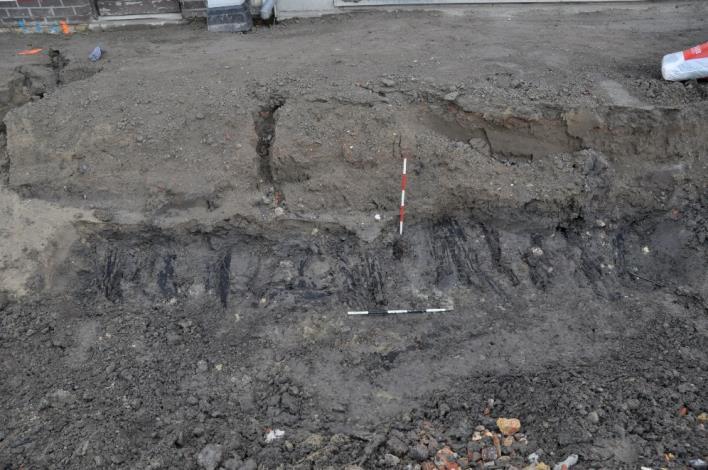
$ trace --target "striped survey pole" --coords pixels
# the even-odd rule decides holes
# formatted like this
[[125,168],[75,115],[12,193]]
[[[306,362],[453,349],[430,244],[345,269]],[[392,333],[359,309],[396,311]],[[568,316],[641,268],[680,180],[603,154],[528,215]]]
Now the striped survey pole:
[[403,231],[403,224],[405,212],[405,194],[407,182],[407,153],[402,152],[403,162],[402,174],[401,181],[401,199],[399,213],[399,235],[402,235]]
[[426,309],[417,309],[395,310],[378,310],[356,311],[348,311],[347,314],[350,315],[377,315],[400,314],[409,314],[432,313],[436,313],[449,312],[454,310],[451,308],[430,308]]

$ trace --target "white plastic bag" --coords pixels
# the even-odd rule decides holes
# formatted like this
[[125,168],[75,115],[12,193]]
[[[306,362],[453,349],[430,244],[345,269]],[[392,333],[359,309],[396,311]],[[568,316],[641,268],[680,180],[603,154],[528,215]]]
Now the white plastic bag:
[[670,54],[664,56],[662,62],[662,75],[665,80],[676,81],[704,78],[708,77],[708,42],[684,51]]

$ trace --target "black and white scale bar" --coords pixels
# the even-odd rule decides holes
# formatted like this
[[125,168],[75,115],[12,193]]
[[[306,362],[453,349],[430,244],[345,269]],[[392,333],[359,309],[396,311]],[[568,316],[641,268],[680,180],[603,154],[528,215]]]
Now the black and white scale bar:
[[451,308],[429,308],[427,309],[396,310],[379,310],[357,311],[348,311],[347,314],[350,315],[377,315],[400,314],[409,314],[432,313],[436,313],[449,312],[454,310]]

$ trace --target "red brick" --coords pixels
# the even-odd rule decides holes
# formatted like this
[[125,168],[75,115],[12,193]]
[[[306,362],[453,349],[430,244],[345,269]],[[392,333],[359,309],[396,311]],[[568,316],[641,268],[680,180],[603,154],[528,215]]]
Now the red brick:
[[51,8],[32,8],[31,7],[30,12],[33,18],[45,18],[50,17],[53,15],[52,10]]
[[194,10],[205,9],[206,5],[205,1],[201,0],[184,0],[182,3],[182,9],[185,10]]
[[53,10],[53,16],[56,17],[63,17],[72,16],[74,15],[74,11],[73,7],[54,7]]
[[92,13],[92,9],[90,5],[85,5],[81,6],[75,6],[74,9],[75,11],[74,16],[82,16],[91,15]]
[[184,8],[181,13],[183,18],[199,18],[206,17],[206,8],[201,8],[203,9],[184,10]]
[[85,24],[91,21],[91,15],[83,15],[81,16],[69,16],[61,18],[67,22],[67,24],[73,25],[80,24]]
[[7,10],[9,14],[9,18],[18,19],[22,19],[29,18],[31,17],[30,12],[28,8],[15,8],[13,9],[7,9]]

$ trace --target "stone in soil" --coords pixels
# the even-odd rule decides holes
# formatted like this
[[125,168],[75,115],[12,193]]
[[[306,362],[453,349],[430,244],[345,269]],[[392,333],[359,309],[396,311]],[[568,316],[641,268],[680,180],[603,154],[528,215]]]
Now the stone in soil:
[[200,466],[206,470],[214,470],[218,467],[221,462],[223,453],[223,449],[221,445],[215,444],[209,444],[201,450],[197,456],[197,462]]

